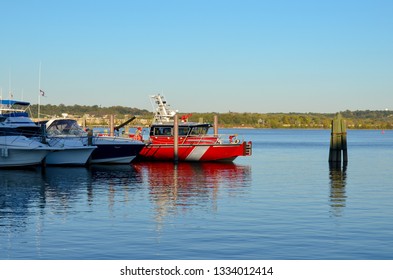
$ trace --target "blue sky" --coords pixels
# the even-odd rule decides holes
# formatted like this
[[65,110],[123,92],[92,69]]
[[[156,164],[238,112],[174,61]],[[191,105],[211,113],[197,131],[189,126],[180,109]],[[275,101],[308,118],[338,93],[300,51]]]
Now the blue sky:
[[42,104],[74,104],[107,106],[118,105],[152,110],[148,95],[162,93],[173,107],[182,112],[318,112],[327,113],[345,110],[374,110],[393,109],[393,1],[368,0],[349,1],[263,0],[222,1],[206,0],[161,1],[145,0],[76,1],[0,0],[1,11],[0,82],[3,98],[8,98],[11,89],[15,99],[23,99],[32,103],[38,103],[39,66],[41,62],[41,87],[48,97],[41,98]]

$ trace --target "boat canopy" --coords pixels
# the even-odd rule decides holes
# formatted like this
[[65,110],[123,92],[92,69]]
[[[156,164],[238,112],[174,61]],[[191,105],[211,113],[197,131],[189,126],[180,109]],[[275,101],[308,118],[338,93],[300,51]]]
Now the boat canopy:
[[24,101],[10,100],[6,100],[0,99],[0,104],[3,105],[8,105],[10,106],[15,105],[28,106],[31,104],[28,102]]
[[46,127],[48,135],[65,135],[84,136],[88,134],[78,125],[78,124],[76,120],[70,119],[53,119],[46,122]]

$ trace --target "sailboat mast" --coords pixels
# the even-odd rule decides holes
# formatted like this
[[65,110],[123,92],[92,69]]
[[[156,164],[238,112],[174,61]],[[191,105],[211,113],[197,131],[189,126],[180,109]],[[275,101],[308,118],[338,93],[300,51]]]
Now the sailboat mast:
[[39,69],[38,86],[38,121],[40,121],[40,108],[41,86],[41,61],[39,65]]

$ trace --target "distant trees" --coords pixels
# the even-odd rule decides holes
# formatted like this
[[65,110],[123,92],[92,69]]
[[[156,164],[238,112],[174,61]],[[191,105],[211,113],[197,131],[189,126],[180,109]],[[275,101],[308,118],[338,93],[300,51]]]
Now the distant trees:
[[[70,115],[82,117],[85,115],[100,117],[113,114],[120,118],[126,115],[151,115],[151,112],[135,108],[125,107],[121,106],[103,107],[96,105],[91,106],[79,105],[76,104],[71,106],[67,106],[63,104],[57,105],[53,105],[50,104],[46,105],[40,105],[40,114],[52,117],[53,116],[61,116],[62,113],[66,113]],[[38,105],[35,104],[30,107],[31,114],[35,117],[38,115]]]
[[[307,113],[268,113],[264,114],[258,113],[238,113],[230,112],[221,114],[215,113],[193,113],[189,120],[193,121],[197,121],[201,118],[208,122],[212,122],[215,114],[219,116],[219,124],[224,127],[243,127],[266,128],[316,128],[325,129],[330,128],[332,120],[335,114]],[[347,121],[348,128],[365,129],[393,129],[393,111],[346,111],[341,113]]]
[[[309,113],[238,113],[234,112],[222,113],[211,112],[209,113],[192,113],[188,120],[199,122],[202,118],[203,121],[213,123],[214,119],[214,115],[218,115],[220,127],[242,127],[265,128],[313,128],[328,129],[335,114]],[[63,112],[76,117],[80,117],[87,116],[101,118],[112,114],[116,115],[116,119],[122,119],[128,116],[137,116],[144,119],[152,119],[153,113],[147,110],[120,106],[104,107],[96,105],[91,106],[77,105],[68,106],[63,104],[57,105],[40,105],[40,114],[47,117],[60,116]],[[347,110],[340,113],[347,122],[348,128],[363,129],[393,129],[393,111],[372,111],[368,110],[364,111],[351,111]],[[30,108],[32,116],[37,118],[38,106],[33,104]],[[179,115],[186,115],[187,113],[179,113]]]

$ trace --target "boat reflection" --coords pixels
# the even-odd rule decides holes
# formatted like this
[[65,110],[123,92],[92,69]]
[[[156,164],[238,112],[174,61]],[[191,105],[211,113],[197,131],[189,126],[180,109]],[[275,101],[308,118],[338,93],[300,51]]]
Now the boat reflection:
[[46,202],[46,207],[55,207],[57,213],[66,213],[71,209],[73,204],[74,204],[85,195],[86,191],[92,188],[92,180],[90,172],[86,168],[80,167],[69,167],[65,168],[53,167],[47,167],[42,169],[42,177],[45,183],[43,187],[44,192],[43,194],[43,198]]
[[238,165],[231,163],[189,163],[183,162],[178,164],[174,164],[170,162],[139,162],[132,165],[144,180],[148,183],[150,198],[155,206],[156,223],[160,224],[165,216],[170,215],[176,215],[187,211],[191,211],[194,207],[205,207],[217,210],[217,202],[219,195],[241,195],[245,188],[251,186],[251,166],[246,166]]
[[45,184],[42,178],[41,172],[35,168],[29,168],[25,169],[6,169],[0,170],[0,228],[6,229],[9,228],[16,230],[25,226],[28,221],[28,216],[31,211],[30,207],[34,202],[40,208],[44,203],[42,198],[44,192],[42,188]]
[[[61,220],[68,221],[70,213],[74,214],[95,211],[101,207],[107,208],[110,213],[115,213],[126,206],[131,208],[146,207],[146,203],[152,207],[156,223],[159,227],[165,216],[199,208],[217,209],[217,201],[221,198],[241,196],[251,185],[251,167],[233,164],[207,163],[183,163],[176,165],[169,162],[141,162],[130,165],[112,166],[92,165],[87,168],[75,167],[41,167],[24,170],[0,170],[0,228],[6,231],[21,230],[34,224],[41,229],[41,220],[56,218]],[[147,201],[139,201],[140,197],[147,193]]]
[[347,196],[346,193],[346,176],[347,178],[346,169],[346,165],[342,166],[344,167],[338,166],[330,165],[329,171],[330,185],[330,205],[332,209],[332,214],[337,217],[342,216],[342,211],[344,207],[345,209]]

